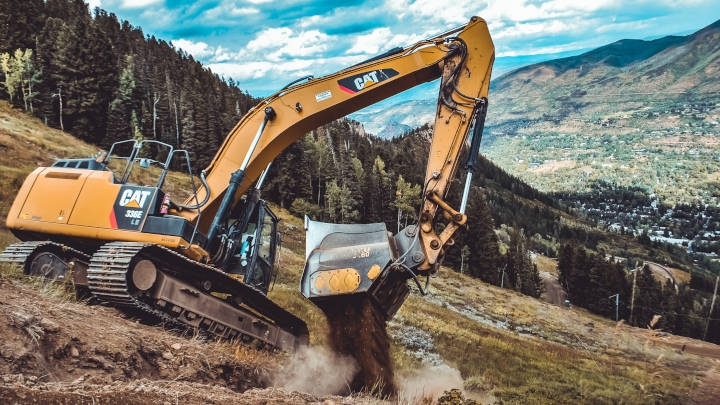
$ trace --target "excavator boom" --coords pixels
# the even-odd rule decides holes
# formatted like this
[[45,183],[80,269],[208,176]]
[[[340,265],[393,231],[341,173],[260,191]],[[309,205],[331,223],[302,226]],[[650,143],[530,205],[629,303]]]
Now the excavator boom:
[[[301,286],[303,294],[317,303],[329,307],[336,297],[364,293],[372,295],[388,319],[400,307],[407,293],[405,280],[436,271],[454,234],[466,221],[464,209],[470,178],[468,176],[462,208],[456,211],[445,202],[445,195],[460,165],[459,158],[467,143],[471,126],[476,123],[471,161],[477,154],[487,103],[487,96],[494,55],[494,47],[484,20],[475,17],[465,26],[420,42],[406,49],[396,49],[380,56],[330,75],[285,88],[262,101],[242,119],[229,135],[206,171],[208,186],[201,197],[210,201],[202,210],[199,229],[208,235],[208,250],[215,250],[215,239],[230,210],[273,159],[292,143],[312,129],[422,83],[441,78],[432,142],[426,170],[422,204],[418,224],[407,229],[395,238],[387,234],[384,224],[356,225],[337,225],[308,221],[307,232],[306,264]],[[436,219],[441,216],[449,220],[440,234],[435,230]],[[197,212],[189,211],[180,214],[195,222]],[[391,274],[390,267],[401,270]]]
[[[199,211],[202,215],[198,230],[207,234],[211,244],[215,233],[212,226],[222,223],[229,207],[233,207],[273,159],[295,141],[313,129],[423,83],[442,77],[432,143],[425,176],[425,192],[420,224],[422,234],[421,241],[426,258],[423,264],[425,270],[433,269],[452,233],[448,230],[445,234],[437,235],[432,226],[438,206],[445,210],[447,206],[442,200],[458,168],[459,156],[467,139],[470,126],[479,109],[486,101],[494,55],[494,47],[485,21],[474,16],[467,25],[429,39],[421,41],[406,49],[398,48],[370,60],[335,73],[284,89],[268,97],[246,114],[230,133],[206,170],[208,187],[201,191],[200,200],[208,198],[208,203]],[[197,219],[198,211],[182,211],[181,215],[192,221]],[[224,208],[220,206],[229,189],[234,192]],[[238,167],[243,171],[239,177]]]

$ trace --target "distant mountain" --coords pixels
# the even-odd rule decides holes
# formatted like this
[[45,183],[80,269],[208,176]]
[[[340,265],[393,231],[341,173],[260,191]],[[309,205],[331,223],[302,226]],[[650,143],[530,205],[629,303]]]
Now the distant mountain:
[[362,123],[366,131],[374,135],[384,139],[391,139],[395,137],[400,136],[413,129],[433,121],[437,103],[433,100],[408,100],[389,106],[372,107],[350,115],[349,117]]
[[491,100],[488,121],[487,153],[489,158],[542,191],[571,192],[592,191],[600,181],[622,187],[638,187],[666,204],[695,203],[717,205],[720,201],[720,135],[720,20],[690,35],[665,37],[653,40],[622,40],[573,57],[557,59],[520,68],[495,79],[491,84]]
[[[720,200],[720,136],[720,20],[687,36],[674,35],[651,40],[626,39],[574,56],[559,58],[522,67],[501,75],[491,82],[490,101],[483,151],[504,169],[546,192],[590,191],[599,180],[617,185],[639,187],[665,203],[709,203],[716,206]],[[394,136],[406,130],[403,125],[423,124],[433,121],[436,100],[408,101],[354,117],[365,125],[370,133]]]
[[[664,98],[677,98],[683,95],[697,95],[717,93],[720,89],[720,20],[688,36],[668,36],[650,41],[625,39],[576,56],[552,60],[519,68],[496,79],[491,83],[492,104],[497,107],[489,118],[495,122],[515,118],[522,113],[522,118],[539,117],[549,112],[556,116],[558,106],[572,104],[582,110],[590,104],[596,104],[597,97],[608,97],[607,101],[625,101],[614,97],[624,97],[631,93],[642,93],[646,95],[659,95]],[[569,113],[576,109],[562,108]],[[518,97],[526,101],[517,102]],[[632,97],[634,101],[639,97]]]

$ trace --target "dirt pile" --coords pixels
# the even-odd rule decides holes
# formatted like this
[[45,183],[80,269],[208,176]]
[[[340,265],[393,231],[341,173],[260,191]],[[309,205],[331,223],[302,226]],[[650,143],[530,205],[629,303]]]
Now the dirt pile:
[[331,348],[340,355],[353,357],[359,369],[348,386],[352,392],[368,391],[388,397],[394,397],[397,391],[390,351],[390,340],[386,328],[386,322],[383,316],[376,308],[369,297],[356,297],[344,298],[342,303],[331,301],[322,304],[321,308],[326,314],[329,326],[329,340]]

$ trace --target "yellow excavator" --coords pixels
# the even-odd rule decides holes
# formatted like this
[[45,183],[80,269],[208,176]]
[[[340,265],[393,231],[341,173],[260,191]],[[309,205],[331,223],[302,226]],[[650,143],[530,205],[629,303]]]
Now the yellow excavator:
[[[468,24],[404,48],[397,48],[336,73],[319,78],[307,77],[294,81],[250,110],[229,133],[211,163],[200,175],[200,184],[192,186],[192,195],[181,203],[172,200],[164,186],[168,171],[180,160],[193,179],[188,152],[154,140],[116,142],[108,152],[89,159],[60,159],[50,167],[38,167],[24,181],[7,216],[7,226],[21,240],[0,254],[0,260],[19,264],[28,275],[71,278],[77,289],[86,289],[100,301],[157,321],[200,329],[212,335],[290,351],[308,341],[307,324],[265,297],[277,271],[280,246],[277,217],[259,195],[271,162],[292,143],[315,128],[425,82],[441,78],[433,136],[423,188],[423,200],[417,222],[393,236],[383,224],[329,224],[306,220],[306,263],[300,286],[303,295],[324,309],[349,305],[348,297],[369,297],[385,319],[390,319],[408,296],[408,282],[436,272],[456,231],[466,223],[465,209],[472,173],[475,168],[487,106],[487,96],[495,50],[485,21],[474,16]],[[459,166],[460,155],[468,148],[467,176],[460,208],[454,209],[444,199]],[[155,174],[152,180],[132,181],[141,170]]]

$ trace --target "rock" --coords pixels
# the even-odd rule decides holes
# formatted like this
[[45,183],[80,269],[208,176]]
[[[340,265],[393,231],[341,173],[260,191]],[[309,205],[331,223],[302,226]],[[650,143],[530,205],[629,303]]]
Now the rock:
[[70,349],[70,355],[73,357],[78,357],[79,355],[79,351],[76,347],[72,346]]
[[176,343],[172,345],[171,346],[172,349],[177,351],[181,349],[181,347],[182,347],[180,343]]
[[54,333],[58,332],[60,328],[59,328],[58,324],[51,320],[46,318],[42,318],[39,322],[40,327],[46,331],[53,333]]
[[167,360],[172,360],[174,357],[172,353],[168,351],[162,353],[162,357]]

